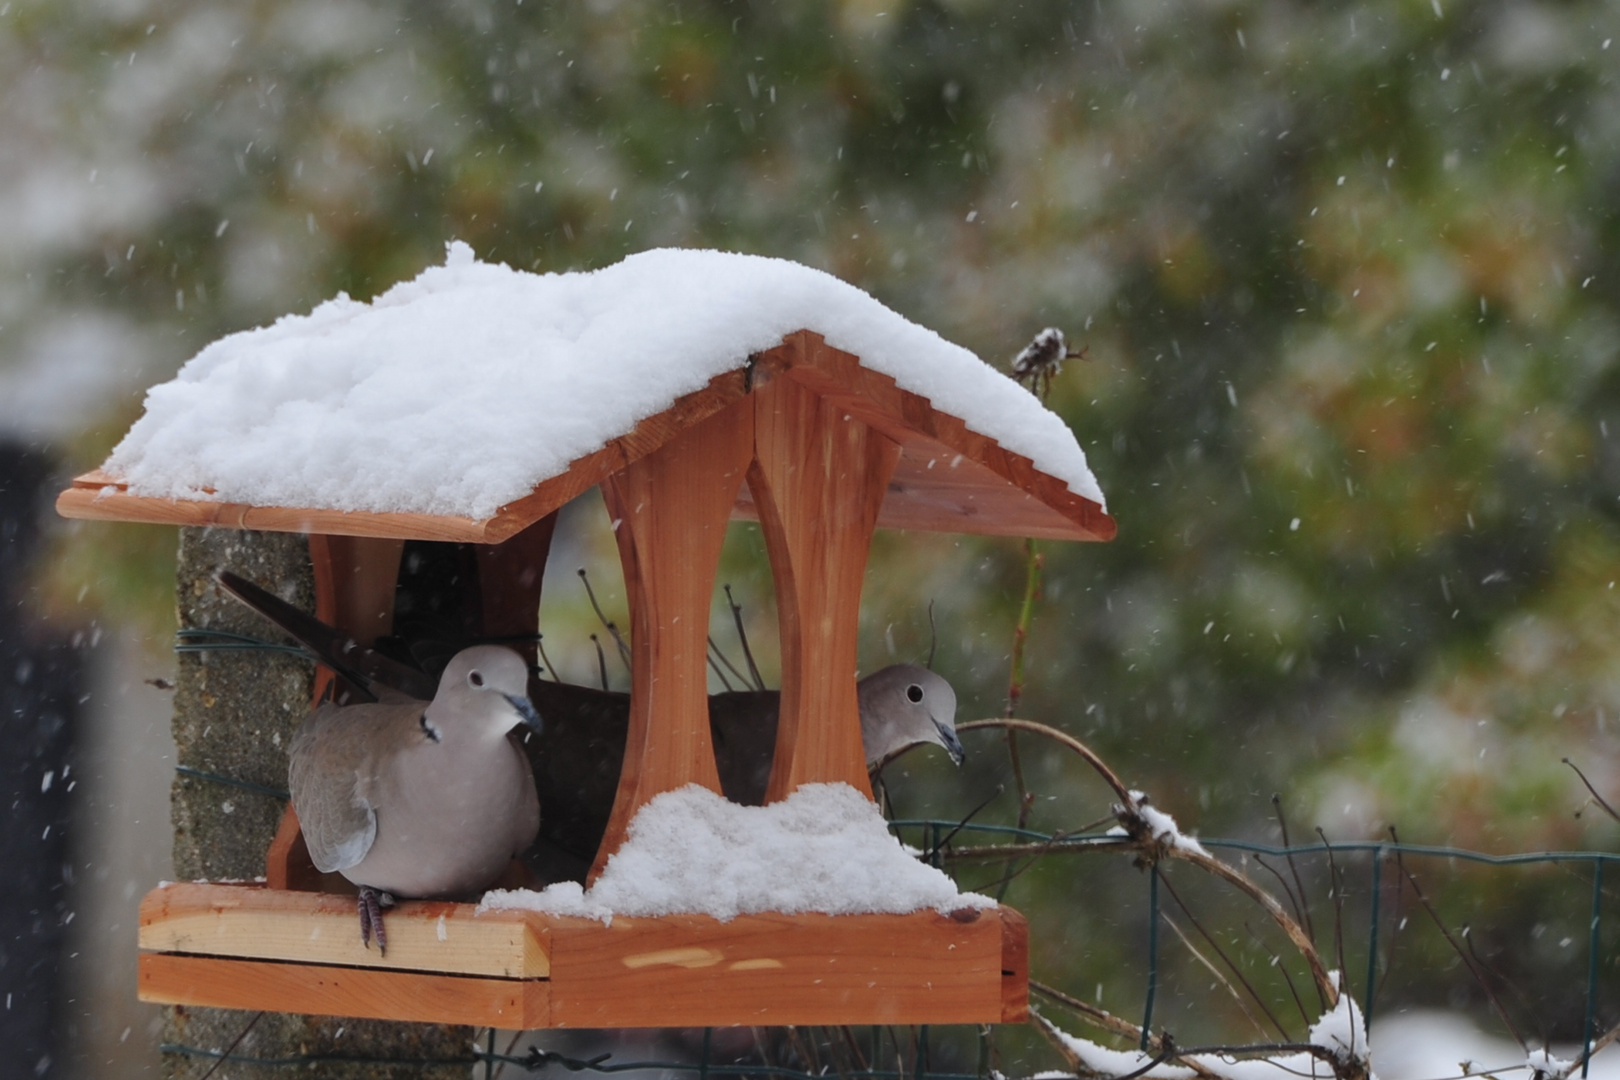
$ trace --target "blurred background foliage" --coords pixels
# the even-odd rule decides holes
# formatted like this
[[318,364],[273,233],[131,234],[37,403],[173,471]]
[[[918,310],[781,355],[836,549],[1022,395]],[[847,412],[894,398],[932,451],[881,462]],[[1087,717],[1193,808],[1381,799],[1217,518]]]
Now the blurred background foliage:
[[[1047,545],[1023,713],[1084,737],[1185,826],[1206,835],[1277,839],[1271,795],[1280,792],[1296,837],[1401,838],[1495,851],[1614,846],[1620,827],[1589,808],[1568,756],[1608,795],[1620,794],[1620,365],[1620,8],[1593,0],[1124,0],[1120,2],[591,0],[302,0],[7,0],[0,26],[0,425],[56,449],[73,471],[95,466],[139,410],[139,393],[217,336],[307,309],[341,290],[364,299],[440,260],[447,239],[466,239],[484,259],[542,272],[597,268],[654,245],[719,247],[785,257],[828,270],[1001,367],[1041,326],[1056,325],[1089,351],[1056,381],[1051,401],[1085,446],[1121,527],[1112,545]],[[939,628],[939,665],[959,686],[963,719],[1000,713],[1025,563],[1016,542],[885,534],[875,548],[864,614],[868,665],[926,654],[930,599]],[[1527,1029],[1578,1037],[1588,882],[1583,871],[1508,872],[1413,864],[1444,913],[1521,989]],[[1018,877],[1008,897],[1032,913],[1037,976],[1130,1015],[1143,993],[1144,879],[1127,865],[1052,860]],[[60,618],[135,621],[160,641],[172,628],[172,536],[101,525],[61,528],[43,594]],[[894,776],[899,811],[958,818],[1010,779],[1004,750],[981,735],[962,774],[917,753]],[[1381,1009],[1422,1002],[1478,1009],[1481,993],[1446,946],[1416,918],[1395,945]],[[1250,1031],[1230,1000],[1169,944],[1163,1020],[1187,1040]],[[1027,745],[1039,828],[1074,829],[1107,813],[1104,789],[1072,763]],[[1205,914],[1264,973],[1270,962],[1244,927],[1254,912],[1193,883]],[[727,551],[744,603],[768,604],[756,537]],[[1352,983],[1359,995],[1366,927],[1345,915]],[[1620,1019],[1613,950],[1603,955],[1605,1016]],[[1367,863],[1346,859],[1347,896],[1365,906]],[[1010,822],[1017,806],[1006,793],[980,819]],[[1314,893],[1325,904],[1326,868],[1311,860]]]

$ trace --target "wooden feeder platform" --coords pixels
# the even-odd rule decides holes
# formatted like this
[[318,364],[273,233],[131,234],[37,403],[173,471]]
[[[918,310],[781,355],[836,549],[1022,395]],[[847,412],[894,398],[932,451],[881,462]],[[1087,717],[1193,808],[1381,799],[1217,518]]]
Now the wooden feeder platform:
[[1021,915],[1007,907],[893,915],[757,914],[722,922],[701,914],[599,920],[512,910],[478,912],[476,904],[404,901],[385,915],[389,938],[387,957],[361,946],[353,897],[234,884],[174,884],[149,892],[140,908],[139,997],[150,1002],[475,1025],[508,1029],[1023,1022],[1027,1017],[1027,927]]
[[[476,570],[468,587],[484,637],[529,641],[536,632],[542,574],[559,508],[598,484],[613,516],[631,613],[632,685],[623,768],[591,880],[623,841],[632,815],[656,795],[694,782],[719,792],[705,674],[706,634],[722,537],[731,518],[759,519],[773,568],[784,659],[769,802],[806,783],[845,782],[869,796],[855,689],[857,617],[868,548],[876,527],[1099,541],[1114,537],[1114,520],[1058,479],[809,331],[800,331],[586,455],[486,520],[138,497],[101,471],[80,476],[57,502],[64,517],[306,532],[314,568],[317,616],[366,647],[392,631],[405,542],[464,544]],[[312,871],[290,807],[267,863],[268,884],[170,884],[147,894],[140,911],[139,996],[151,1002],[526,1029],[572,1027],[994,1023],[1023,1021],[1027,1014],[1027,927],[1009,907],[896,915],[756,914],[724,922],[698,915],[592,920],[433,901],[406,901],[387,912],[388,955],[361,946],[354,898]],[[316,696],[335,675],[322,667]]]

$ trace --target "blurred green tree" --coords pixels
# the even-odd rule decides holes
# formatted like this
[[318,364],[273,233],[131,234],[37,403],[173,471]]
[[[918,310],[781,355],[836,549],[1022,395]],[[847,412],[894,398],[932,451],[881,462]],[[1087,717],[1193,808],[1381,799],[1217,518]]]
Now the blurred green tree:
[[[95,465],[135,412],[134,394],[213,338],[345,292],[364,298],[438,260],[448,238],[469,240],[483,258],[539,271],[598,267],[650,245],[716,246],[793,258],[853,281],[908,316],[1002,364],[1045,324],[1090,350],[1054,386],[1053,404],[1080,433],[1122,528],[1110,547],[1048,545],[1023,712],[1092,740],[1138,786],[1203,834],[1276,838],[1270,794],[1282,792],[1298,833],[1363,839],[1398,824],[1404,838],[1500,850],[1613,845],[1616,824],[1589,812],[1560,758],[1576,758],[1602,792],[1620,791],[1611,720],[1620,717],[1620,367],[1620,162],[1619,11],[1594,0],[1037,3],[932,0],[754,3],[707,0],[260,2],[11,0],[0,12],[0,381],[18,402],[69,400],[72,407],[0,406],[7,424],[67,446],[76,466]],[[871,660],[927,651],[926,599],[938,601],[941,666],[960,686],[965,713],[998,714],[1023,557],[1008,543],[885,537],[873,557],[867,614]],[[1010,895],[1035,913],[1039,971],[1131,1000],[1140,990],[1140,880],[1080,874],[1068,863],[1032,869]],[[1563,960],[1541,958],[1529,931],[1578,914],[1586,885],[1567,876],[1491,873],[1430,882],[1449,917],[1501,929],[1493,944],[1556,1036],[1578,1034]],[[168,546],[99,527],[64,534],[51,595],[165,625]],[[907,812],[964,813],[1007,775],[988,741],[959,779],[917,763]],[[1067,829],[1107,812],[1100,792],[1064,762],[1031,754],[1040,825]],[[1392,1000],[1478,1000],[1465,972],[1430,941]],[[1606,965],[1604,992],[1612,1010],[1620,978]],[[1010,795],[986,812],[1011,820]]]

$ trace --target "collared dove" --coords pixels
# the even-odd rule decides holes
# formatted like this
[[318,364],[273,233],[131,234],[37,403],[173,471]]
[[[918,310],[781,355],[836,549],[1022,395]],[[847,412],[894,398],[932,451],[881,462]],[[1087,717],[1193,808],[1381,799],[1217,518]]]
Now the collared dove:
[[527,697],[528,669],[520,655],[501,646],[477,646],[457,653],[442,674],[432,702],[319,706],[300,726],[289,748],[289,788],[312,861],[321,872],[339,872],[359,887],[362,942],[375,932],[380,950],[387,949],[380,911],[396,897],[428,898],[475,894],[493,885],[512,860],[532,844],[539,826],[539,807],[532,769],[510,733],[522,723],[539,729],[540,719]]

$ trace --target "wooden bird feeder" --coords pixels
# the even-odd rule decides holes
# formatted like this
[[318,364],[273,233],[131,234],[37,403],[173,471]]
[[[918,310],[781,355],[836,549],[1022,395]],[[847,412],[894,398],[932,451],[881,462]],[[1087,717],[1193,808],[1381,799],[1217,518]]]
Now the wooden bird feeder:
[[[306,533],[314,566],[318,616],[366,644],[389,632],[405,541],[463,542],[475,553],[481,630],[490,636],[536,633],[541,575],[559,508],[599,484],[614,520],[632,620],[632,683],[628,740],[611,819],[592,872],[620,845],[633,814],[656,795],[694,782],[719,792],[707,705],[706,635],[722,540],[728,519],[758,519],[767,542],[780,614],[782,669],[779,726],[767,799],[780,799],[805,782],[841,781],[870,796],[856,700],[857,612],[870,539],[878,527],[1090,541],[1111,540],[1116,525],[1096,503],[809,331],[799,331],[601,446],[486,519],[141,497],[100,471],[77,478],[56,504],[65,517]],[[171,884],[148,893],[140,909],[140,997],[154,1002],[517,1028],[990,1022],[1023,1021],[1028,1006],[1025,920],[1009,907],[888,915],[759,914],[724,922],[698,915],[592,920],[513,910],[476,913],[474,904],[407,900],[388,913],[388,955],[360,946],[352,898],[321,891],[290,808],[269,853],[266,884]]]

